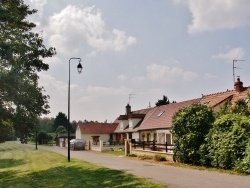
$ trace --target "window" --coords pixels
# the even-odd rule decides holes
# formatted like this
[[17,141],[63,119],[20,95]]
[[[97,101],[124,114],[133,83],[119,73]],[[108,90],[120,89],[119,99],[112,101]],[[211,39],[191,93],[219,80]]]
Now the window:
[[161,112],[158,114],[158,117],[160,117],[165,111]]

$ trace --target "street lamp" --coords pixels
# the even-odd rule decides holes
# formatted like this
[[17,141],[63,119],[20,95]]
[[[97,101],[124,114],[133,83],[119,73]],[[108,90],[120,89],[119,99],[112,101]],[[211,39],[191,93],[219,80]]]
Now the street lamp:
[[82,72],[82,68],[83,68],[80,62],[81,62],[81,58],[73,58],[75,57],[69,59],[69,75],[68,90],[68,162],[70,162],[70,61],[74,59],[78,60],[79,62],[79,64],[77,66],[77,70],[79,74]]

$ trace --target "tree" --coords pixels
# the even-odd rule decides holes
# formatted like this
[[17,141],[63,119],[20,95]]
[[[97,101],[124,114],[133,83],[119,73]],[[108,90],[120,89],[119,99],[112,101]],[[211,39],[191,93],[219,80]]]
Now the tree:
[[[54,131],[56,131],[56,130],[59,126],[63,126],[67,131],[68,125],[68,121],[67,117],[64,113],[60,112],[59,112],[54,121]],[[72,128],[70,125],[70,130],[72,130]]]
[[165,105],[170,103],[168,97],[164,95],[163,94],[163,99],[162,100],[160,99],[154,104],[157,106]]
[[44,131],[40,131],[37,136],[37,140],[39,144],[46,144],[48,140],[48,136],[46,132]]
[[44,118],[39,118],[39,125],[38,130],[44,130],[48,133],[52,133],[54,130],[53,126],[54,124],[54,118],[42,117]]
[[24,4],[22,0],[7,0],[0,2],[0,86],[1,84],[0,93],[0,102],[4,110],[8,112],[10,121],[12,121],[16,132],[19,132],[19,136],[24,137],[33,130],[35,121],[38,116],[49,113],[48,96],[43,94],[44,88],[39,86],[38,87],[38,82],[39,77],[36,73],[48,70],[49,65],[43,62],[43,59],[52,56],[56,53],[54,48],[46,48],[43,43],[43,39],[36,33],[32,32],[32,30],[36,25],[25,18],[37,12],[36,10],[30,10],[28,6]]
[[173,116],[172,125],[172,132],[174,140],[175,145],[174,150],[174,160],[185,163],[190,164],[196,164],[194,165],[200,164],[200,147],[204,142],[204,140],[210,129],[214,120],[213,110],[204,105],[198,104],[194,104],[194,105],[181,109]]
[[12,122],[8,121],[4,121],[0,120],[0,143],[5,142],[7,140],[11,139],[13,137],[14,131]]
[[58,126],[58,128],[56,130],[56,134],[68,133],[67,132],[67,131],[65,127],[63,126]]

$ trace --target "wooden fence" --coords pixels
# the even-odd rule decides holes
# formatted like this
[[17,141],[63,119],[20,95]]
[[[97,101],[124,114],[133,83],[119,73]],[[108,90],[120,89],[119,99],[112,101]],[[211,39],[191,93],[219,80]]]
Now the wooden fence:
[[152,141],[147,141],[149,142],[143,141],[136,141],[132,140],[132,146],[134,149],[138,149],[149,150],[153,151],[166,152],[166,153],[171,152],[173,151],[174,145],[168,144],[167,142],[163,143],[159,143]]

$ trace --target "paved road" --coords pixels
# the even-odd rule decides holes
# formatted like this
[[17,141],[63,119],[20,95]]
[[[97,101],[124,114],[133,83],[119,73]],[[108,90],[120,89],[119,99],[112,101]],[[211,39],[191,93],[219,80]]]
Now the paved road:
[[[126,157],[122,157],[104,154],[99,153],[90,151],[71,151],[71,158],[74,158],[86,161],[102,166],[107,167],[111,169],[119,170],[133,174],[137,176],[142,177],[166,184],[170,188],[220,188],[250,188],[250,176],[243,176],[233,175],[222,173],[214,172],[203,170],[198,170],[164,165],[142,161],[134,160]],[[49,150],[62,154],[67,156],[67,148],[51,147],[39,147]]]

